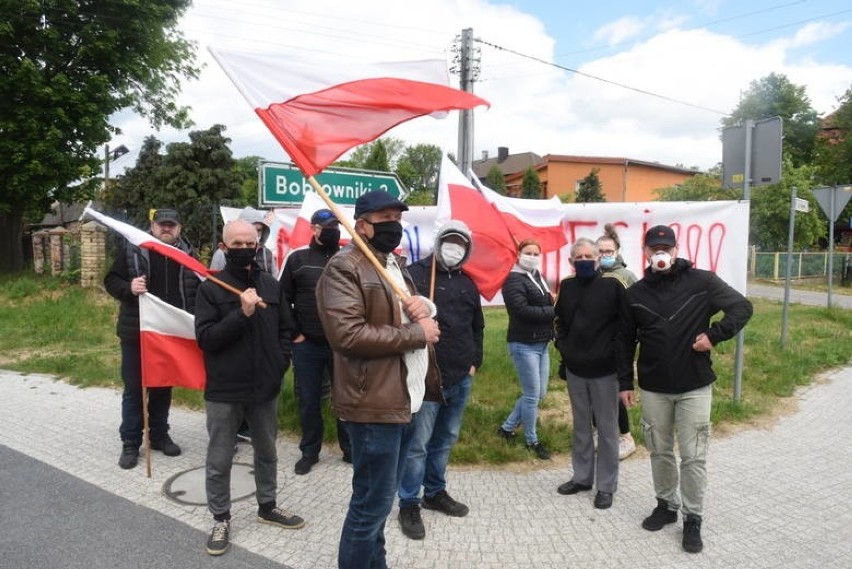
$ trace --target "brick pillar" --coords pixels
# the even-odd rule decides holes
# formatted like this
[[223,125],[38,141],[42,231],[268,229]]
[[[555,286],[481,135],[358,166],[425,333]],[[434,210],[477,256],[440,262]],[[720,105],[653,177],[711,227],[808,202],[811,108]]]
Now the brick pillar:
[[55,227],[49,231],[50,249],[50,257],[51,275],[56,276],[61,275],[65,269],[70,255],[70,251],[65,241],[64,237],[70,233],[68,230],[62,227]]
[[49,262],[49,236],[47,230],[41,230],[32,234],[33,261],[34,265],[34,269],[37,274],[43,274],[47,267]]
[[98,286],[102,279],[102,270],[105,264],[107,228],[96,222],[90,221],[82,225],[80,229],[81,245],[81,267],[80,284],[84,287]]

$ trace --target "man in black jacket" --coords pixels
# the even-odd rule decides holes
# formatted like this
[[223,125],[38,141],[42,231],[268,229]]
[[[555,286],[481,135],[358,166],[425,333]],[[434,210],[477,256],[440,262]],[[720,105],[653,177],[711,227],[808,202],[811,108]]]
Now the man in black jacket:
[[[650,264],[642,279],[627,290],[629,309],[618,342],[618,370],[621,400],[629,407],[634,403],[633,384],[633,362],[637,342],[642,343],[637,367],[642,399],[645,444],[649,448],[657,506],[641,525],[648,531],[657,531],[677,520],[677,510],[682,507],[684,515],[682,546],[687,552],[696,553],[702,550],[701,528],[706,481],[706,456],[709,444],[712,385],[716,378],[711,365],[710,352],[713,346],[732,337],[745,326],[752,314],[752,303],[712,272],[696,269],[687,260],[678,258],[675,234],[670,227],[659,225],[647,230],[644,241],[644,253]],[[673,448],[677,436],[680,464],[679,471]],[[721,310],[723,318],[711,324],[710,319]]]
[[[333,376],[333,355],[320,321],[317,308],[316,289],[317,283],[329,259],[339,251],[340,230],[338,220],[329,209],[319,209],[311,216],[311,226],[313,235],[308,246],[291,253],[284,266],[281,277],[282,302],[291,305],[294,318],[293,342],[294,386],[297,397],[302,434],[299,446],[303,456],[295,463],[294,472],[299,475],[307,474],[318,461],[323,439],[324,427],[321,408],[324,378]],[[344,423],[337,420],[337,437],[344,461],[351,462],[350,446]]]
[[[446,491],[446,470],[451,450],[459,436],[463,415],[472,386],[473,377],[482,363],[484,319],[479,291],[474,283],[461,269],[471,254],[471,233],[463,222],[450,220],[438,230],[433,254],[409,266],[409,271],[419,294],[430,297],[437,306],[437,321],[444,333],[435,347],[437,362],[441,373],[444,402],[426,401],[412,419],[410,427],[410,441],[399,479],[399,521],[402,532],[411,539],[424,539],[425,529],[421,516],[420,506],[456,517],[466,516],[470,508],[454,500]],[[423,490],[422,502],[420,496],[421,486]]]
[[206,487],[208,506],[216,522],[207,543],[207,553],[220,556],[228,550],[230,525],[230,479],[236,432],[244,418],[251,428],[258,513],[258,521],[289,529],[297,529],[304,525],[303,519],[277,507],[277,404],[283,375],[289,366],[290,338],[288,307],[282,303],[278,282],[255,264],[257,233],[248,222],[238,220],[226,224],[222,239],[226,247],[226,267],[216,276],[226,283],[243,292],[238,296],[209,280],[201,284],[198,293],[195,324],[198,343],[203,352],[207,378],[205,394],[209,440],[206,463]]
[[[193,313],[199,280],[193,272],[159,253],[140,248],[122,240],[111,268],[104,280],[106,291],[120,302],[117,333],[120,339],[122,359],[121,374],[124,385],[122,397],[122,417],[119,433],[123,444],[118,466],[126,470],[137,466],[143,432],[143,417],[139,309],[139,296],[147,292],[176,307]],[[166,456],[178,456],[181,451],[168,434],[169,428],[168,420],[172,391],[170,387],[148,389],[148,407],[151,449],[162,451]],[[174,246],[188,254],[192,254],[192,247],[181,235],[180,217],[177,211],[170,209],[159,209],[154,213],[150,226],[150,233],[164,243]]]

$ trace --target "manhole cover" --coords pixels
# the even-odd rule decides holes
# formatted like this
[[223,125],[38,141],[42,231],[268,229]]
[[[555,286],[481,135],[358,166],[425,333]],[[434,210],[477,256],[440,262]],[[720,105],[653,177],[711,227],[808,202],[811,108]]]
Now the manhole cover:
[[[203,465],[194,469],[177,473],[165,482],[163,488],[164,495],[171,500],[184,505],[201,506],[207,505],[207,500],[205,486],[205,478],[206,466]],[[255,494],[255,485],[253,465],[234,462],[231,472],[231,501],[235,502],[249,498]]]

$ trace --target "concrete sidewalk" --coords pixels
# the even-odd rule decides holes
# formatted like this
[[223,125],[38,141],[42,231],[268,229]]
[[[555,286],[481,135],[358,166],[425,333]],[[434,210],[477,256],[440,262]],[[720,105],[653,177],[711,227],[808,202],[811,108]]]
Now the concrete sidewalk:
[[[631,568],[749,568],[844,569],[852,567],[852,452],[847,441],[852,440],[852,371],[852,366],[833,372],[797,394],[798,409],[767,429],[748,430],[713,441],[710,462],[710,482],[704,528],[705,552],[694,556],[681,551],[681,523],[652,534],[641,529],[640,522],[655,505],[647,459],[637,456],[622,462],[619,488],[612,510],[594,510],[591,493],[559,496],[555,487],[570,478],[569,457],[562,455],[549,462],[535,462],[535,471],[453,469],[449,478],[451,494],[471,506],[471,514],[459,520],[424,510],[427,539],[411,542],[400,534],[394,508],[386,530],[390,566],[397,568]],[[203,550],[212,519],[204,507],[179,505],[162,494],[163,483],[174,474],[203,465],[206,440],[204,413],[172,409],[172,434],[185,453],[170,459],[154,452],[153,478],[146,478],[143,464],[128,472],[117,467],[120,392],[107,389],[79,389],[48,377],[0,371],[0,443],[146,509],[153,516],[165,515],[199,531],[198,540],[168,541],[163,546],[205,565],[226,567],[228,554],[215,563]],[[336,568],[337,543],[350,492],[350,469],[333,450],[327,450],[308,476],[295,476],[292,467],[299,455],[295,440],[279,440],[279,503],[308,520],[303,530],[287,531],[256,523],[254,499],[234,503],[231,542],[270,561],[298,568]],[[0,489],[0,525],[30,525],[48,510],[24,508],[29,496]],[[118,568],[139,567],[138,560],[119,555],[112,541],[97,552]],[[68,516],[66,526],[72,532],[78,511],[64,512],[59,502],[53,515]],[[53,542],[33,537],[32,549],[55,547]],[[2,552],[10,544],[0,539],[0,567],[12,569]],[[241,444],[237,461],[250,463],[249,447]],[[123,539],[137,538],[128,526]],[[19,514],[10,518],[10,503]]]

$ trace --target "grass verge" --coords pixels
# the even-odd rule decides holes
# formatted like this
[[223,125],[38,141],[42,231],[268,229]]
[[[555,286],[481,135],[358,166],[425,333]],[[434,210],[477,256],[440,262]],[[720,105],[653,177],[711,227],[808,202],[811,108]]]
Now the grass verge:
[[[118,304],[100,289],[83,289],[53,278],[28,275],[0,279],[0,367],[24,372],[54,374],[76,385],[121,387],[119,345],[114,332]],[[795,305],[790,306],[787,349],[779,347],[782,303],[755,300],[755,315],[745,330],[745,364],[742,402],[732,402],[735,342],[727,342],[714,349],[714,366],[719,379],[714,385],[713,426],[722,430],[761,422],[774,415],[798,386],[809,384],[819,372],[852,363],[852,311]],[[501,307],[486,309],[485,363],[477,375],[458,444],[453,451],[453,464],[501,464],[533,460],[520,442],[507,445],[494,434],[521,392],[505,343],[506,313]],[[546,446],[561,454],[569,451],[571,428],[566,386],[554,373],[558,358],[552,348],[552,378],[540,417],[539,436]],[[285,375],[279,417],[282,430],[294,438],[300,432],[291,371]],[[203,410],[203,394],[176,388],[175,403]],[[641,441],[638,406],[630,411],[634,437]],[[330,413],[326,413],[326,441],[336,441],[335,426]]]

